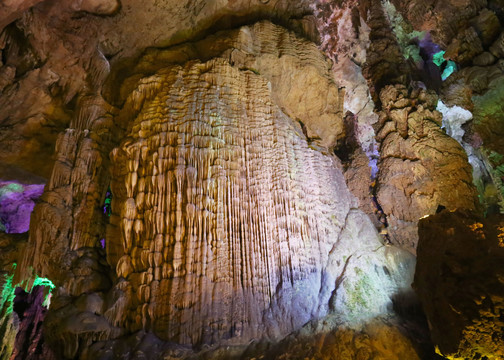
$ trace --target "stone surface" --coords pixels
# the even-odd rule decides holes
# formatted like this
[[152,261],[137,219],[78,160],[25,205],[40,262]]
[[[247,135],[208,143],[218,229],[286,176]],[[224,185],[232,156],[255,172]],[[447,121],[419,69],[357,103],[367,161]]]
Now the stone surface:
[[[342,120],[343,93],[332,79],[329,63],[312,43],[268,22],[216,34],[203,40],[165,50],[150,49],[132,65],[113,67],[104,95],[123,110],[112,107],[99,95],[109,63],[92,49],[92,41],[81,47],[64,45],[68,35],[59,34],[66,20],[76,26],[75,38],[91,35],[98,27],[83,28],[69,8],[61,13],[49,4],[43,4],[21,21],[25,32],[43,28],[46,32],[34,32],[34,51],[47,57],[41,71],[57,73],[47,84],[33,80],[49,102],[36,102],[36,113],[47,113],[47,104],[57,100],[58,114],[66,114],[59,126],[69,127],[53,138],[55,164],[47,164],[51,169],[46,189],[34,212],[29,246],[20,257],[16,281],[30,281],[30,267],[58,284],[46,321],[47,342],[61,358],[87,357],[87,347],[120,355],[119,338],[145,330],[147,340],[159,335],[161,347],[176,351],[177,347],[162,341],[171,340],[192,345],[215,344],[212,351],[223,352],[219,344],[245,344],[252,339],[275,342],[312,319],[336,312],[339,324],[358,324],[383,314],[391,314],[394,295],[410,287],[413,259],[401,250],[384,247],[370,220],[358,209],[355,197],[346,189],[340,163],[330,152],[345,136]],[[113,195],[110,220],[100,210],[110,181]],[[15,135],[24,118],[14,106],[10,113]],[[19,173],[32,173],[36,168],[27,160]],[[78,56],[92,59],[91,63],[69,63]],[[6,85],[12,91],[11,100],[24,93]],[[140,45],[133,41],[129,53],[135,53]],[[57,92],[48,91],[55,83],[63,88]],[[132,348],[122,344],[120,348],[127,352]],[[101,248],[100,239],[105,239],[105,251]],[[49,40],[60,35],[63,42]],[[37,75],[37,70],[29,71],[28,77]],[[10,161],[18,167],[21,159]],[[162,41],[170,41],[169,31]]]
[[[346,262],[352,259],[348,242],[356,236],[351,229],[362,227],[362,243],[354,247],[358,252],[374,250],[381,254],[377,234],[361,212],[352,209],[357,204],[346,188],[341,170],[324,148],[307,142],[319,128],[319,120],[336,129],[341,128],[341,116],[312,97],[308,101],[284,87],[285,78],[293,78],[306,95],[322,89],[332,97],[339,92],[326,73],[326,64],[309,43],[296,40],[278,27],[262,22],[211,42],[234,44],[225,58],[215,58],[206,62],[190,61],[183,65],[172,65],[141,81],[128,98],[119,119],[131,121],[125,140],[112,153],[113,194],[112,209],[122,209],[120,213],[113,214],[107,236],[107,255],[118,276],[125,279],[116,286],[125,292],[126,305],[110,310],[112,322],[134,330],[149,329],[163,339],[190,344],[222,342],[225,338],[240,343],[263,337],[277,339],[298,328],[312,317],[325,316],[331,307],[353,322],[385,310],[390,294],[376,295],[385,274],[378,272],[372,277],[355,267],[359,285],[345,276]],[[146,60],[178,58],[177,52],[188,54],[188,49],[177,49],[149,56]],[[296,63],[311,63],[303,72],[311,77],[298,76]],[[320,137],[321,145],[331,146],[333,140]],[[345,290],[336,292],[338,274]],[[367,267],[375,263],[374,256],[367,255]],[[307,127],[307,139],[298,121]],[[297,122],[286,114],[300,115]],[[205,41],[195,47],[205,47]]]
[[18,18],[27,10],[31,7],[43,1],[44,0],[10,0],[2,2],[0,5],[0,30],[3,30],[4,27]]
[[14,182],[6,182],[0,181],[0,231],[3,231],[7,233],[23,233],[29,230],[31,212],[32,212],[35,205],[35,201],[43,194],[44,184],[25,185]]
[[479,358],[498,359],[503,358],[504,340],[504,285],[503,272],[504,242],[504,220],[501,216],[484,219],[467,212],[451,212],[446,210],[420,221],[419,230],[418,260],[416,269],[414,287],[419,295],[431,327],[432,338],[441,353],[451,359],[475,359]]
[[483,0],[460,0],[453,1],[431,0],[424,1],[406,0],[392,0],[397,9],[404,14],[406,19],[412,24],[415,29],[429,31],[432,35],[436,43],[446,48],[461,29],[468,26],[471,19],[477,16],[479,12],[487,6],[487,1]]
[[44,341],[44,337],[42,331],[43,322],[47,312],[47,308],[43,306],[42,307],[45,295],[43,286],[35,286],[31,292],[27,293],[21,288],[16,289],[13,309],[19,322],[19,329],[17,333],[13,351],[10,360],[49,360],[56,359],[53,353]]
[[370,1],[369,11],[367,17],[367,23],[370,29],[370,39],[372,40],[367,51],[366,61],[363,65],[363,75],[367,79],[372,97],[375,103],[379,103],[380,97],[380,93],[383,87],[389,84],[405,84],[409,68],[404,58],[396,36],[393,31],[381,2],[381,1]]
[[[330,320],[325,320],[323,324],[307,324],[300,332],[290,336],[275,348],[267,352],[266,357],[273,359],[318,359],[322,360],[341,359],[408,359],[415,360],[420,358],[409,341],[394,324],[385,319],[379,318],[371,322],[362,329],[351,329],[342,327],[323,332],[324,327],[330,328]],[[318,334],[314,341],[312,333]]]
[[[29,235],[0,233],[0,264],[5,274],[12,274],[12,262],[20,263],[14,282],[30,283],[35,275],[48,276],[58,285],[45,323],[47,342],[61,358],[284,358],[430,358],[429,350],[418,352],[418,342],[426,336],[421,319],[406,320],[398,309],[408,292],[414,258],[390,242],[414,252],[418,217],[435,212],[439,204],[449,208],[476,208],[475,192],[464,150],[440,129],[441,119],[435,108],[438,98],[428,89],[439,91],[444,102],[471,110],[475,116],[455,135],[479,163],[482,176],[475,178],[486,213],[499,212],[504,178],[500,114],[503,47],[501,23],[504,15],[501,0],[292,1],[288,0],[141,1],[89,0],[33,1],[11,0],[0,3],[0,177],[3,181],[47,185],[34,210]],[[442,82],[441,69],[432,63],[433,53],[445,49],[445,58],[458,61],[458,71]],[[11,349],[17,329],[13,318],[1,310],[0,327],[8,332],[0,346]],[[111,183],[113,195],[110,211],[101,211]],[[344,127],[343,114],[353,121],[354,127]],[[333,62],[318,53],[315,42]],[[168,338],[188,345],[169,343]]]
[[390,319],[378,318],[362,329],[345,328],[345,327],[334,328],[333,318],[308,324],[300,331],[292,334],[280,343],[272,346],[261,342],[253,342],[246,347],[229,346],[225,348],[209,349],[196,353],[184,346],[173,346],[169,347],[151,334],[146,334],[142,332],[128,338],[106,343],[98,343],[89,350],[89,358],[112,359],[112,353],[122,356],[127,356],[127,349],[133,347],[132,355],[138,358],[145,358],[152,359],[160,355],[165,359],[220,359],[224,357],[228,359],[273,359],[277,360],[304,359],[328,360],[337,359],[408,359],[415,360],[419,359],[410,342]]
[[435,93],[419,89],[409,90],[403,86],[387,86],[380,94],[382,105],[384,109],[380,120],[381,128],[376,136],[380,143],[379,172],[377,182],[377,198],[387,216],[390,240],[394,243],[400,244],[414,251],[417,243],[417,222],[421,217],[434,214],[440,205],[450,209],[477,209],[476,190],[472,182],[472,170],[468,162],[466,153],[457,141],[448,136],[441,128],[442,114],[435,110],[437,103],[437,97]]

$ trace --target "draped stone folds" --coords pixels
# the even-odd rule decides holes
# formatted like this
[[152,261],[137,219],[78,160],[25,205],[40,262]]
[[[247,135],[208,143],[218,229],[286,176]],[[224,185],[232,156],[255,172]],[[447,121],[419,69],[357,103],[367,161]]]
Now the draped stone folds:
[[[331,75],[330,64],[315,45],[270,22],[260,22],[253,25],[218,33],[202,40],[165,49],[150,49],[124,69],[113,69],[102,95],[82,96],[70,127],[58,137],[55,166],[40,203],[36,205],[32,218],[29,243],[16,273],[15,282],[22,282],[35,273],[51,279],[56,285],[52,306],[44,323],[48,343],[55,344],[62,357],[74,358],[90,347],[97,354],[126,336],[141,333],[182,344],[244,345],[259,339],[277,341],[311,321],[331,316],[334,324],[355,324],[391,313],[393,297],[410,290],[414,260],[407,252],[383,245],[373,225],[346,186],[340,161],[332,152],[344,136],[342,113],[343,93]],[[112,194],[109,217],[104,215],[101,207],[109,187]]]
[[[312,44],[298,40],[284,30],[269,23],[261,23],[232,32],[230,37],[212,38],[214,42],[234,43],[226,58],[216,57],[205,62],[194,60],[168,66],[140,79],[128,98],[118,118],[129,124],[126,137],[112,152],[112,208],[121,210],[112,215],[107,234],[107,255],[120,278],[115,287],[125,293],[125,298],[106,314],[112,323],[134,330],[142,328],[151,329],[162,339],[192,344],[217,342],[230,337],[241,343],[263,336],[278,338],[301,326],[312,318],[327,314],[330,304],[344,303],[344,293],[358,290],[349,285],[336,296],[336,290],[352,255],[347,244],[356,235],[342,234],[350,226],[361,227],[362,243],[353,244],[353,252],[377,250],[381,245],[370,222],[362,212],[355,210],[356,200],[347,189],[336,159],[326,150],[341,134],[326,132],[315,141],[305,136],[305,125],[315,134],[323,127],[341,128],[341,115],[334,112],[334,102],[312,96],[324,88],[327,96],[337,96],[338,89],[327,74],[327,64]],[[375,304],[381,310],[390,295],[386,291]],[[159,58],[181,58],[172,52],[155,54]],[[304,119],[296,122],[288,114],[300,114]],[[361,309],[359,304],[349,302],[345,306]],[[313,61],[301,68],[307,57]],[[384,273],[376,276],[383,281]]]

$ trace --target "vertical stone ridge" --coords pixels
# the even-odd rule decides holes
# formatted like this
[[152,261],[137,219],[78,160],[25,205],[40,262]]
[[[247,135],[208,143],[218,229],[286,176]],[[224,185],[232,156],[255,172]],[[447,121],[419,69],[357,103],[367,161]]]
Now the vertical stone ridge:
[[[141,83],[129,98],[125,107],[140,110],[126,139],[113,152],[114,173],[126,168],[128,173],[112,181],[113,209],[122,209],[117,218],[115,237],[108,241],[110,258],[116,260],[117,274],[131,286],[130,315],[126,321],[132,329],[147,327],[163,338],[184,343],[215,342],[228,337],[251,338],[260,336],[263,316],[282,291],[320,271],[320,265],[327,262],[328,253],[337,238],[353,199],[347,191],[336,199],[337,185],[342,182],[331,158],[309,147],[298,123],[286,116],[272,100],[267,80],[251,71],[240,71],[224,59],[213,59],[203,64],[196,61],[164,69]],[[286,308],[284,323],[278,325],[283,333],[292,329],[296,311],[286,304],[280,304]],[[305,304],[312,312],[319,304]],[[153,88],[158,92],[151,97]]]

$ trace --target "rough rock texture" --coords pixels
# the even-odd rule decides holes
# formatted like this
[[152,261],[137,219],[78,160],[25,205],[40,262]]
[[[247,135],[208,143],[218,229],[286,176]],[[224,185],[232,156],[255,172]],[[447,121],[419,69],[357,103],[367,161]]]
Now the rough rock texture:
[[23,233],[29,231],[30,217],[31,213],[35,205],[35,201],[43,194],[44,184],[25,185],[14,182],[4,182],[0,181],[0,230],[2,230],[6,233]]
[[34,5],[44,0],[11,0],[9,1],[5,1],[0,4],[0,29],[2,29],[7,25],[15,20],[21,16],[23,12],[24,12]]
[[378,218],[374,215],[377,210],[372,201],[372,186],[373,178],[376,174],[376,160],[378,156],[374,139],[374,131],[371,125],[377,121],[378,117],[374,112],[374,104],[371,98],[367,82],[359,65],[364,63],[366,59],[366,51],[369,44],[369,28],[360,14],[366,12],[358,1],[345,1],[338,3],[331,1],[320,1],[315,6],[316,22],[321,36],[321,47],[324,51],[334,62],[332,69],[338,82],[345,90],[344,104],[345,118],[345,136],[335,149],[335,153],[343,163],[345,172],[345,179],[350,191],[359,199],[359,208],[368,214],[377,227],[380,227]]
[[396,36],[393,31],[390,23],[387,18],[381,1],[375,0],[371,0],[367,16],[366,21],[370,29],[370,38],[371,42],[367,51],[366,61],[362,68],[364,76],[368,82],[371,94],[375,103],[378,103],[381,89],[385,86],[391,84],[406,84],[407,75],[410,70],[404,58]]
[[[472,172],[463,148],[441,130],[441,114],[436,112],[437,96],[433,91],[424,91],[425,84],[407,81],[412,78],[424,79],[425,74],[418,70],[410,58],[408,37],[412,38],[415,32],[406,28],[408,24],[392,12],[393,6],[378,1],[358,2],[346,1],[339,5],[321,5],[319,9],[322,20],[321,33],[330,31],[336,35],[323,43],[333,54],[337,63],[334,68],[337,74],[342,74],[345,85],[349,84],[351,96],[345,107],[359,110],[355,114],[360,124],[373,125],[376,131],[376,140],[379,144],[378,178],[375,187],[366,186],[366,180],[351,181],[356,177],[366,178],[364,174],[370,173],[363,157],[355,153],[346,175],[350,187],[361,200],[361,205],[369,214],[376,213],[375,223],[387,240],[414,251],[417,240],[417,222],[420,217],[434,213],[439,205],[474,209],[476,205],[476,193],[472,183]],[[353,85],[360,82],[359,77],[344,75],[358,73],[359,64],[368,83],[371,95],[378,108],[379,120],[368,115],[369,96]],[[371,144],[363,142],[361,137],[360,145],[369,158],[371,167],[378,156]],[[358,38],[361,44],[369,38],[369,45],[365,50],[354,44]],[[346,151],[340,147],[335,152],[339,156]],[[375,175],[376,171],[372,170],[371,175]],[[350,49],[353,55],[347,54]]]
[[214,25],[218,23],[221,28],[231,28],[263,18],[272,18],[316,40],[319,36],[308,20],[309,1],[272,0],[265,3],[257,1],[252,4],[248,1],[167,1],[151,0],[147,1],[125,0],[121,2],[121,11],[117,12],[118,1],[114,0],[87,0],[35,1],[10,0],[0,3],[0,51],[1,55],[0,72],[0,108],[0,174],[4,164],[28,171],[48,180],[52,171],[54,151],[57,136],[70,125],[71,119],[78,116],[77,103],[82,96],[97,95],[110,69],[109,60],[113,66],[118,66],[136,56],[149,46],[168,46],[213,32]]
[[[461,147],[440,130],[441,118],[435,110],[437,96],[420,84],[440,92],[445,104],[462,106],[474,112],[474,120],[467,122],[462,143],[474,145],[471,156],[478,157],[485,180],[478,179],[487,213],[496,212],[502,199],[504,174],[501,116],[503,3],[499,0],[394,0],[246,1],[160,0],[108,0],[50,1],[10,0],[0,3],[0,179],[6,183],[47,184],[31,218],[29,243],[25,250],[27,235],[0,233],[1,280],[29,285],[35,276],[49,276],[58,286],[44,322],[46,344],[56,350],[58,358],[344,358],[429,358],[429,343],[418,352],[419,339],[425,338],[422,321],[398,311],[408,295],[414,256],[389,245],[390,240],[414,253],[418,217],[435,212],[439,204],[449,208],[476,208],[469,165]],[[1,349],[12,349],[18,326],[2,304],[0,321]],[[445,58],[457,61],[458,71],[443,83],[431,55],[444,48]],[[21,195],[6,205],[0,200],[0,213],[11,219],[29,211],[20,205]],[[113,203],[102,212],[110,185]],[[14,279],[10,278],[14,262],[21,263]],[[333,64],[317,51],[317,42]],[[424,39],[420,30],[431,31]],[[378,180],[376,164],[380,155]]]
[[439,347],[439,351],[450,359],[500,359],[504,357],[504,270],[503,266],[504,254],[504,220],[502,216],[483,219],[467,212],[451,212],[445,211],[420,221],[419,228],[418,258],[414,286],[419,295],[430,324],[434,343]]
[[[389,319],[377,319],[372,321],[360,330],[344,328],[332,328],[330,318],[321,323],[309,324],[299,332],[288,337],[275,348],[266,353],[266,358],[283,360],[298,359],[316,359],[321,360],[344,359],[383,359],[398,360],[407,359],[416,360],[420,358],[411,343],[400,330],[400,326]],[[313,333],[317,334],[314,342]]]
[[[461,28],[468,24],[469,20],[477,15],[488,3],[486,0],[456,0],[452,1],[430,0],[419,2],[412,0],[392,0],[397,9],[402,12],[415,29],[429,31],[433,37],[435,41],[446,48],[456,37]],[[499,1],[489,1],[495,4]]]
[[[268,19],[277,21],[294,28],[302,33],[313,36],[312,40],[318,40],[318,35],[310,22],[302,19],[310,13],[310,1],[306,0],[297,1],[285,0],[259,0],[255,1],[239,0],[234,1],[220,0],[209,2],[205,0],[187,0],[179,2],[150,0],[139,2],[135,0],[123,0],[121,3],[122,11],[115,16],[107,19],[102,23],[105,28],[100,37],[103,52],[114,56],[119,52],[119,57],[129,56],[149,46],[164,47],[185,41],[218,30],[235,27],[263,19]],[[178,19],[167,23],[166,19]],[[135,22],[136,26],[131,26],[131,21]],[[113,29],[121,29],[120,33]]]
[[[48,277],[58,285],[45,324],[48,344],[63,358],[86,357],[88,347],[101,356],[115,356],[123,351],[115,347],[121,337],[146,331],[146,339],[158,338],[192,345],[246,343],[256,338],[274,342],[312,319],[326,316],[329,312],[338,314],[338,324],[358,324],[391,311],[394,294],[408,291],[412,266],[412,257],[403,251],[384,247],[370,221],[357,207],[357,201],[346,188],[339,161],[329,152],[345,136],[342,124],[342,92],[331,79],[330,65],[313,44],[267,21],[166,50],[151,49],[132,66],[112,71],[105,97],[123,109],[114,109],[98,94],[102,72],[84,79],[90,92],[78,96],[68,128],[57,136],[54,169],[32,218],[30,244],[24,253],[15,281],[31,279],[31,265],[38,275]],[[99,209],[110,180],[113,196],[110,221]],[[105,238],[105,252],[98,243]],[[163,348],[178,349],[164,342]],[[44,18],[42,10],[34,17]]]
[[463,144],[472,158],[471,162],[475,168],[474,175],[478,188],[481,205],[490,213],[502,212],[504,201],[504,188],[502,178],[504,174],[504,159],[502,139],[502,113],[500,109],[503,72],[502,61],[504,54],[502,50],[503,38],[502,32],[503,14],[501,1],[480,1],[468,2],[466,7],[453,10],[464,2],[449,2],[433,1],[429,3],[434,11],[426,12],[411,1],[394,1],[398,8],[411,22],[418,29],[429,30],[434,40],[440,44],[446,51],[444,58],[456,61],[458,70],[443,83],[441,90],[441,98],[445,104],[462,106],[474,113],[473,121],[468,122],[464,128],[466,132]]
[[[75,1],[63,0],[58,2],[58,5],[64,8],[69,7],[74,11],[85,11],[93,14],[104,15],[108,15],[117,10],[119,6],[119,2],[115,0],[81,0]],[[0,29],[3,29],[7,25],[22,16],[24,12],[34,6],[46,0],[7,0],[0,4]]]
[[356,329],[336,326],[337,320],[329,318],[322,321],[309,323],[299,331],[290,335],[281,342],[273,345],[263,342],[251,342],[246,348],[234,346],[228,346],[224,348],[204,350],[196,354],[189,348],[182,346],[167,345],[152,335],[141,332],[134,336],[113,341],[97,343],[90,348],[88,355],[90,359],[111,359],[110,354],[114,353],[118,356],[127,356],[132,353],[135,358],[143,358],[154,359],[161,355],[165,358],[174,359],[243,359],[250,360],[254,359],[299,360],[311,359],[318,360],[349,359],[409,359],[414,360],[421,359],[409,339],[404,335],[400,326],[389,319],[379,318],[372,321],[362,329]]
[[[112,320],[136,330],[140,328],[152,329],[159,337],[181,343],[215,343],[229,337],[242,343],[263,336],[276,339],[299,327],[311,318],[326,315],[329,307],[365,307],[368,301],[350,297],[346,305],[336,293],[338,274],[344,274],[345,262],[340,261],[347,227],[363,226],[363,231],[374,233],[362,213],[351,210],[355,201],[345,188],[341,171],[324,149],[314,145],[310,148],[300,124],[285,114],[294,114],[306,126],[308,134],[316,134],[322,123],[334,129],[331,133],[337,138],[342,116],[326,105],[326,99],[310,97],[320,90],[337,101],[338,91],[327,75],[326,64],[312,45],[298,40],[269,23],[260,23],[211,41],[234,44],[227,57],[213,59],[203,63],[195,61],[162,69],[152,76],[140,80],[139,85],[129,97],[119,118],[129,118],[134,111],[140,112],[129,126],[126,140],[113,153],[112,209],[122,209],[117,217],[113,215],[107,237],[107,255],[118,276],[126,279],[117,285],[125,293],[128,304],[122,304],[131,316],[124,320],[120,310],[114,310]],[[167,58],[188,53],[184,48],[156,55]],[[374,241],[364,237],[361,246],[381,247],[375,232]],[[293,78],[303,92],[297,95],[285,81]],[[330,146],[334,140],[321,137],[321,143]],[[303,74],[298,74],[299,63],[305,63]],[[348,283],[347,297],[354,286]]]
[[42,306],[44,299],[44,286],[35,286],[29,294],[21,288],[16,289],[13,309],[19,322],[14,348],[10,360],[50,360],[55,359],[53,354],[49,347],[44,342],[43,335],[41,330],[45,316],[47,312],[47,308]]
[[434,214],[440,205],[450,209],[476,209],[477,205],[476,190],[472,182],[472,170],[467,160],[467,155],[458,142],[447,135],[441,128],[442,114],[435,110],[437,102],[437,94],[421,89],[409,90],[403,86],[387,86],[380,94],[383,109],[379,123],[381,127],[377,134],[377,139],[380,143],[380,151],[379,172],[377,182],[377,198],[387,216],[389,225],[388,230],[391,241],[404,246],[414,251],[417,243],[417,222],[421,217]]
[[361,146],[366,153],[373,153],[373,138],[374,134],[370,125],[375,123],[378,118],[374,111],[374,106],[366,80],[363,75],[361,67],[366,61],[367,50],[370,44],[369,35],[369,28],[360,13],[366,14],[365,5],[354,0],[348,0],[340,4],[330,1],[321,1],[317,3],[316,11],[318,28],[321,35],[321,47],[324,51],[334,62],[332,70],[338,82],[345,90],[344,110],[351,112],[355,116],[357,121],[356,134]]

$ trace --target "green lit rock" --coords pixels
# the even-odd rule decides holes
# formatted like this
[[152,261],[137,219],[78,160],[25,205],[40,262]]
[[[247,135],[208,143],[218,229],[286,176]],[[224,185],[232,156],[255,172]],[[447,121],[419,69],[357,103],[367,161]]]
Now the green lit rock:
[[443,81],[445,80],[453,73],[457,70],[457,66],[455,62],[450,60],[449,60],[446,67],[441,76]]
[[435,65],[436,65],[439,67],[446,61],[444,58],[445,51],[439,51],[439,52],[434,54],[432,58],[433,61]]
[[411,25],[406,22],[401,14],[396,9],[394,5],[390,1],[386,0],[383,4],[385,12],[402,52],[405,59],[411,59],[417,63],[421,61],[420,50],[418,46],[412,44],[412,39],[420,39],[424,38],[426,33],[414,30]]
[[483,156],[486,168],[490,175],[493,185],[497,191],[496,197],[502,212],[504,208],[504,117],[502,109],[502,105],[504,102],[504,77],[501,76],[492,80],[489,85],[490,89],[484,95],[473,96],[474,110],[474,122],[473,127],[482,139],[482,145],[480,150]]

